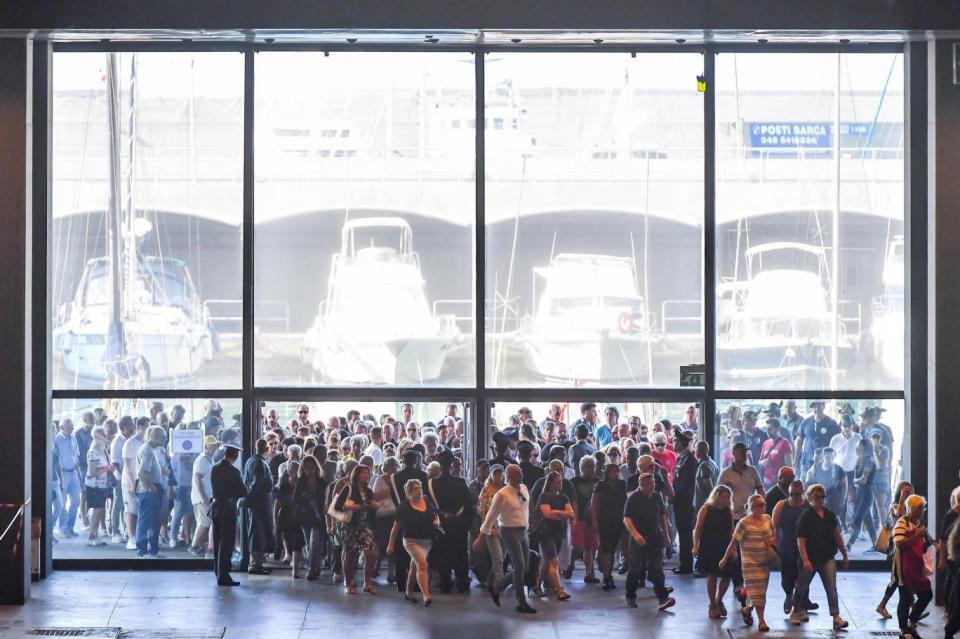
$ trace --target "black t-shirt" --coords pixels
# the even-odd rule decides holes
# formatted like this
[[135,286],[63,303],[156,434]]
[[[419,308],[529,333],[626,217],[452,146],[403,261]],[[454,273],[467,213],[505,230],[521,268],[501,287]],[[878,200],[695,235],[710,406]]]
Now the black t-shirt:
[[834,532],[837,528],[837,519],[834,513],[828,509],[824,509],[823,517],[819,516],[813,508],[807,508],[799,517],[797,525],[797,537],[805,539],[808,557],[815,566],[830,559],[834,558],[838,550]]
[[593,494],[598,497],[599,512],[597,513],[598,523],[616,526],[622,525],[623,512],[627,497],[626,481],[618,480],[613,487],[603,481],[596,484]]
[[[554,520],[544,517],[541,530],[543,537],[551,539],[561,539],[565,536],[566,520]],[[549,506],[552,510],[563,511],[570,502],[567,497],[561,491],[551,496],[542,495],[539,501],[538,506],[545,504]]]
[[[639,489],[639,471],[628,477],[626,484],[627,492],[631,493]],[[655,484],[655,491],[662,494],[666,486],[666,481],[658,471],[653,473]]]
[[872,487],[873,482],[876,471],[876,466],[870,458],[859,459],[855,467],[855,478],[859,479],[864,477],[864,483],[860,485],[860,488],[866,490]]
[[638,490],[629,496],[626,502],[623,514],[623,518],[629,518],[638,532],[645,537],[647,546],[654,548],[660,548],[665,546],[661,522],[666,509],[660,493],[655,492],[649,497],[640,490]]
[[583,521],[590,521],[590,502],[595,486],[600,479],[597,478],[588,479],[578,476],[571,480],[571,481],[577,493],[578,520]]
[[396,513],[396,521],[400,526],[400,530],[403,538],[416,539],[432,539],[434,530],[434,521],[437,515],[435,510],[427,503],[425,511],[419,511],[413,508],[408,500],[404,500],[398,507]]
[[954,525],[960,518],[960,514],[959,514],[951,508],[945,514],[942,519],[940,531],[939,539],[946,542]]

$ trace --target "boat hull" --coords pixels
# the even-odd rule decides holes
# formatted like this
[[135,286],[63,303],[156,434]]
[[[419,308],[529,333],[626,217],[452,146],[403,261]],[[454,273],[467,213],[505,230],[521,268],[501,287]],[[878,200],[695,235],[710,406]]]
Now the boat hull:
[[[762,343],[718,344],[716,352],[718,380],[736,385],[740,381],[749,380],[753,385],[760,381],[772,386],[791,386],[817,388],[829,388],[833,377],[831,363],[832,345],[821,341],[782,341]],[[848,366],[852,349],[848,343],[838,345],[837,362],[837,375],[841,375]]]
[[[192,377],[208,357],[202,341],[184,333],[172,334],[155,333],[148,335],[130,335],[130,348],[146,366],[148,380],[158,381]],[[83,379],[102,380],[106,377],[104,361],[107,346],[107,337],[105,332],[94,332],[61,334],[56,341],[55,352],[67,374]]]
[[532,373],[545,379],[599,384],[626,383],[645,385],[650,384],[650,361],[652,345],[650,338],[642,335],[593,334],[589,335],[545,335],[532,332],[523,341],[525,365]]
[[454,340],[447,336],[422,336],[384,340],[360,340],[344,338],[320,328],[307,334],[303,356],[304,362],[310,366],[320,378],[335,382],[355,384],[404,385],[418,385],[439,379],[445,362]]

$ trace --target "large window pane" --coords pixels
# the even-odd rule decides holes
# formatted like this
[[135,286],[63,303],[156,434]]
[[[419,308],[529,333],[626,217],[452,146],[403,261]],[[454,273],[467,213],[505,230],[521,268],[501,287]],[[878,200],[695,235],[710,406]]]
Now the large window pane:
[[695,80],[703,68],[700,54],[652,54],[568,53],[560,54],[516,53],[488,57],[486,69],[486,278],[487,384],[501,386],[587,385],[606,386],[678,386],[680,365],[703,362],[701,315],[701,271],[703,203],[703,101]]
[[52,132],[52,226],[53,388],[228,388],[240,386],[240,314],[241,272],[243,57],[237,53],[55,53],[53,59]]
[[717,386],[723,388],[898,389],[903,387],[904,362],[903,163],[903,79],[901,54],[725,54],[717,57]]
[[474,385],[473,304],[474,135],[470,130],[475,103],[473,57],[463,53],[297,53],[258,53],[256,69],[256,324],[256,375],[258,384]]
[[[212,464],[222,460],[222,445],[228,443],[242,444],[241,399],[170,399],[156,400],[147,398],[134,400],[86,399],[62,399],[53,401],[52,447],[51,466],[48,471],[52,494],[50,525],[55,541],[53,551],[55,559],[129,559],[137,556],[138,550],[129,546],[138,516],[142,514],[136,491],[136,455],[146,443],[146,428],[152,425],[161,426],[165,434],[163,445],[152,449],[162,469],[163,483],[157,515],[162,528],[160,536],[161,553],[172,559],[212,558],[212,541],[208,524],[197,518],[194,503],[203,503],[203,496],[193,488],[193,474],[206,476]],[[85,491],[87,514],[80,509],[81,491]],[[204,447],[203,439],[208,435],[217,442]],[[194,553],[187,551],[195,543]]]
[[[861,534],[852,546],[852,558],[882,560],[884,556],[870,550],[878,523],[888,523],[892,492],[897,483],[907,478],[901,461],[908,437],[905,428],[904,404],[903,400],[865,400],[854,398],[840,401],[802,400],[769,401],[759,400],[717,400],[717,452],[715,459],[722,469],[732,463],[732,445],[742,442],[747,446],[747,459],[758,469],[767,490],[775,486],[781,468],[788,465],[805,486],[820,482],[827,488],[828,506],[839,515],[845,538],[849,540],[858,521],[862,523]],[[858,484],[854,480],[864,476],[864,483]],[[860,445],[861,439],[869,442],[869,447]],[[861,509],[866,515],[858,515],[858,502]]]

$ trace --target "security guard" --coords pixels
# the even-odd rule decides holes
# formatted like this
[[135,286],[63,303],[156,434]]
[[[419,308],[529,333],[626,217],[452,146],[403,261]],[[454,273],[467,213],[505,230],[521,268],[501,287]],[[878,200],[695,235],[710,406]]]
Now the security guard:
[[232,579],[229,573],[236,542],[237,528],[237,500],[246,497],[247,493],[239,471],[234,464],[241,451],[241,447],[234,443],[229,443],[224,446],[223,459],[211,468],[211,480],[213,499],[209,513],[213,523],[213,539],[215,558],[214,567],[218,585],[223,586],[238,586],[239,582]]
[[462,594],[469,591],[470,579],[468,573],[467,538],[470,525],[473,519],[473,506],[466,480],[451,475],[450,469],[455,456],[446,448],[437,453],[436,459],[442,467],[441,476],[427,481],[427,493],[436,505],[445,535],[437,544],[437,568],[440,575],[440,592],[449,593],[452,588],[450,573],[455,573],[457,591]]

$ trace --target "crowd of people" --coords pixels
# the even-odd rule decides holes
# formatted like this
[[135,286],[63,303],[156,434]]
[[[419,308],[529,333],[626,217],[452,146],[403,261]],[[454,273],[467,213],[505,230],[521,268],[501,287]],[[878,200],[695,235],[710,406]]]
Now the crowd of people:
[[[496,605],[511,586],[519,614],[533,614],[535,600],[548,597],[567,602],[576,562],[583,563],[583,581],[609,592],[618,590],[617,575],[624,575],[625,605],[638,607],[637,592],[649,582],[662,612],[676,604],[663,565],[676,554],[674,574],[704,577],[709,618],[727,618],[726,594],[745,623],[766,632],[770,572],[778,569],[788,623],[802,625],[818,604],[810,600],[811,581],[819,576],[835,630],[845,628],[837,597],[837,555],[846,567],[852,546],[862,542],[889,556],[891,579],[876,608],[880,617],[891,618],[886,605],[897,594],[896,616],[903,637],[914,638],[932,596],[930,560],[935,550],[948,577],[946,637],[960,629],[960,540],[958,488],[935,536],[926,527],[926,501],[904,480],[892,491],[894,431],[882,423],[882,408],[868,405],[855,420],[850,405],[838,406],[839,423],[827,414],[825,402],[810,402],[808,415],[800,415],[797,403],[771,404],[760,412],[731,406],[715,423],[723,449],[715,461],[692,404],[676,423],[664,418],[647,425],[641,415],[621,416],[616,406],[579,405],[579,416],[568,425],[563,404],[553,404],[544,416],[522,406],[503,429],[492,423],[490,454],[465,468],[464,422],[455,403],[431,421],[403,403],[397,416],[348,413],[316,419],[307,403],[297,406],[297,417],[282,423],[277,408],[265,408],[253,454],[241,464],[239,424],[225,425],[219,403],[210,401],[201,420],[185,421],[183,407],[152,404],[149,416],[110,419],[104,411],[84,412],[77,430],[69,419],[60,420],[54,443],[54,516],[59,536],[74,536],[78,512],[91,545],[122,543],[142,557],[161,557],[164,544],[215,559],[218,584],[231,587],[238,530],[245,530],[250,574],[265,575],[287,565],[291,577],[342,584],[347,593],[377,594],[384,577],[410,602],[430,606],[433,591],[466,593],[476,580]],[[173,429],[203,430],[203,453],[174,452],[169,443]]]

